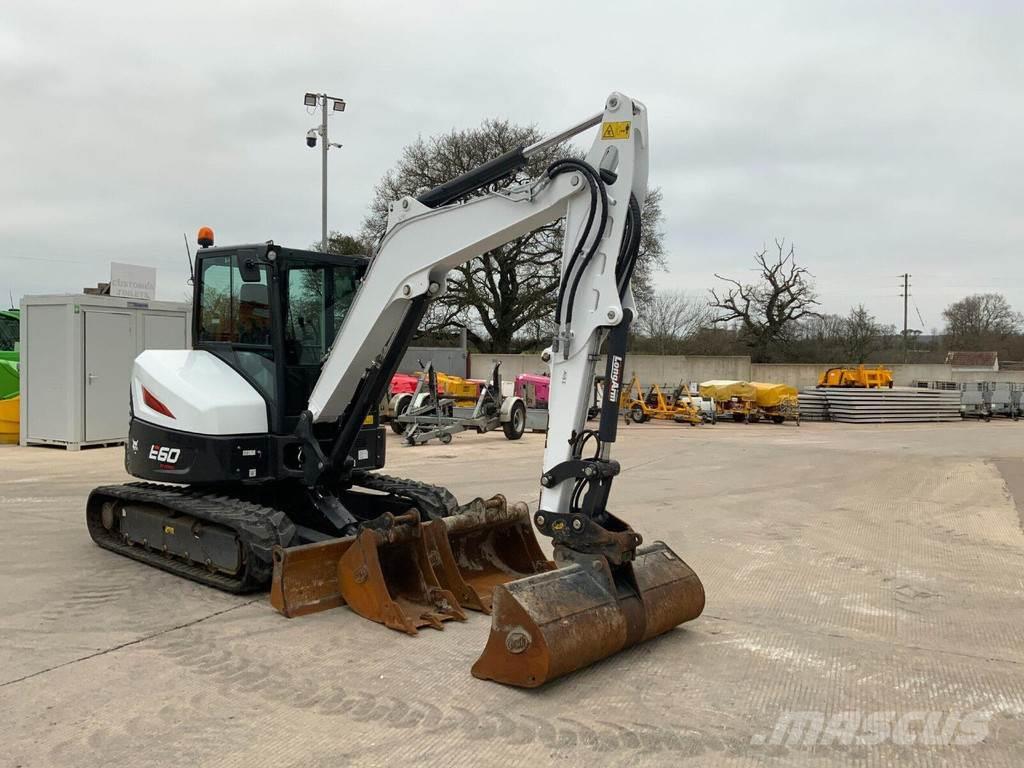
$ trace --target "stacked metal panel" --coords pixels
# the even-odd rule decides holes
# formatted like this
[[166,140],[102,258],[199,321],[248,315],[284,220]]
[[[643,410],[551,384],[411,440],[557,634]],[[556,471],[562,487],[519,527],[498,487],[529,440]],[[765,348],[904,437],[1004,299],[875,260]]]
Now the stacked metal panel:
[[823,389],[812,388],[799,391],[799,409],[801,420],[818,421],[829,421],[828,402],[826,394],[827,390]]
[[826,394],[829,415],[833,421],[849,423],[896,423],[960,421],[960,391],[923,389],[898,387],[881,389],[827,389]]

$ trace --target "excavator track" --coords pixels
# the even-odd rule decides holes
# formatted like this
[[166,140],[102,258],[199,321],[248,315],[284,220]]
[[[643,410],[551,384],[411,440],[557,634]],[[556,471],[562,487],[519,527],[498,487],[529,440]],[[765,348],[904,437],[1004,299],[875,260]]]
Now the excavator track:
[[[269,585],[272,572],[272,549],[274,545],[289,546],[296,532],[291,521],[282,511],[225,495],[222,490],[206,490],[188,486],[174,486],[149,483],[133,483],[124,485],[104,486],[92,490],[87,505],[87,524],[91,537],[101,547],[193,581],[232,593],[244,593],[264,589]],[[233,574],[212,569],[204,563],[167,553],[155,544],[132,543],[115,525],[104,525],[104,507],[109,504],[108,515],[129,506],[140,507],[204,526],[215,526],[234,535],[239,546],[238,568]]]
[[380,473],[358,470],[352,473],[352,482],[359,487],[382,492],[410,501],[420,512],[424,520],[437,519],[450,516],[457,513],[459,505],[455,496],[446,488],[422,482],[380,474]]
[[[101,547],[202,584],[232,593],[245,593],[268,588],[273,570],[272,550],[275,545],[286,547],[294,543],[295,527],[284,511],[256,503],[249,498],[230,495],[222,489],[204,489],[191,486],[175,486],[141,482],[95,488],[90,495],[87,507],[87,523],[91,537]],[[234,535],[239,549],[238,566],[233,573],[211,567],[202,560],[167,551],[158,530],[152,540],[131,540],[117,525],[105,526],[102,509],[108,504],[114,505],[108,514],[108,523],[112,523],[118,511],[127,506],[135,508],[144,507],[155,517],[164,513],[172,535],[175,529],[174,520],[181,520],[187,525],[215,526]],[[447,489],[422,482],[357,470],[350,479],[359,487],[389,494],[407,501],[418,510],[425,521],[447,517],[458,511],[458,501]]]

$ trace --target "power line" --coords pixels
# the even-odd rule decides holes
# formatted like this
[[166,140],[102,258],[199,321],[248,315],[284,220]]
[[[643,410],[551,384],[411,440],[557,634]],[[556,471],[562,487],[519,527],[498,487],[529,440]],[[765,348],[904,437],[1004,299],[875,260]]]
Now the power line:
[[911,299],[916,313],[918,317],[921,324],[921,329],[923,333],[926,324],[922,317],[919,309],[917,305],[915,300]]

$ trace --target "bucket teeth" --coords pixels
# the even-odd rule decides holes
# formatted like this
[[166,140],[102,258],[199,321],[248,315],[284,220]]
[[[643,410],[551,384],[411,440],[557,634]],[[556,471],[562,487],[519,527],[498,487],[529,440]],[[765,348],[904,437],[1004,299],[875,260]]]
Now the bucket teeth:
[[520,687],[536,687],[665,632],[700,615],[704,606],[704,589],[694,572],[663,542],[637,550],[635,562],[611,568],[603,557],[579,558],[574,563],[554,571],[538,574],[495,588],[491,631],[484,651],[471,670],[474,676]]
[[364,617],[400,631],[416,635],[418,628],[426,626],[443,629],[442,622],[448,620],[465,620],[466,616],[450,591],[441,588],[433,571],[418,525],[395,527],[386,532],[367,529],[362,531],[338,562],[338,582],[341,595],[352,610]]

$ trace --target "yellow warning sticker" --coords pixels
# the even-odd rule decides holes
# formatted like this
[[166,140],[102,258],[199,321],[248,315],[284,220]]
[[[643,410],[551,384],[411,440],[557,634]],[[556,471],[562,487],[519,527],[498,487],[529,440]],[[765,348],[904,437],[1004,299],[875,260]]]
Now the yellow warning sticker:
[[165,534],[170,535],[174,535],[175,531],[174,527],[167,525],[165,525],[163,529],[164,533]]
[[372,425],[374,422],[373,414],[369,414],[364,418],[363,425]]
[[607,140],[617,140],[628,139],[630,134],[631,121],[619,121],[617,122],[604,122],[602,125],[602,139]]

